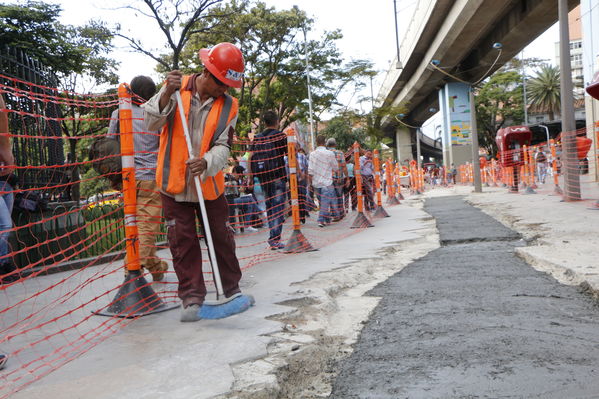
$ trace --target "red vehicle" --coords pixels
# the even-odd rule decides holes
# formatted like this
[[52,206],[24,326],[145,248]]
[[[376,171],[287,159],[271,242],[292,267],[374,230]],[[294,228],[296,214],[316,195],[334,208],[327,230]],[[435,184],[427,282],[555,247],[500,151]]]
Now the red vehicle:
[[501,156],[501,163],[503,167],[518,166],[523,164],[522,146],[529,145],[533,134],[527,126],[510,126],[499,130],[496,136],[496,140]]

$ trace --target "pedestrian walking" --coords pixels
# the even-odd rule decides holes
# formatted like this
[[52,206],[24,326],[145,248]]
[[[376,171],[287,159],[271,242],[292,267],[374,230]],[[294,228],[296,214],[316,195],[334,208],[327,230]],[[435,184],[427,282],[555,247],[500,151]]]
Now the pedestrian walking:
[[374,172],[372,158],[372,151],[368,150],[360,158],[360,168],[362,179],[363,188],[364,194],[365,206],[366,210],[370,211],[375,209],[374,196],[373,190],[374,186]]
[[335,195],[333,221],[339,221],[345,216],[344,199],[344,188],[349,185],[348,178],[348,170],[345,159],[344,153],[341,151],[336,149],[336,140],[333,138],[329,138],[326,143],[326,147],[335,154],[335,156],[337,163],[337,167],[333,172],[333,183],[335,191]]
[[250,167],[252,175],[258,177],[265,197],[268,225],[270,229],[268,243],[272,250],[282,249],[286,246],[281,241],[281,234],[285,218],[286,188],[287,175],[284,158],[287,153],[287,139],[285,133],[279,130],[279,118],[275,111],[269,110],[264,113],[263,121],[266,126],[265,130],[255,136],[250,149]]
[[537,180],[544,184],[546,179],[547,172],[548,160],[547,156],[544,151],[544,149],[541,145],[535,155],[536,168],[537,174]]
[[453,184],[455,185],[456,183],[457,173],[457,169],[454,164],[455,163],[451,163],[451,168],[450,168],[448,180]]
[[[178,294],[182,302],[181,322],[188,322],[200,320],[199,312],[205,300],[206,292],[202,268],[202,258],[195,218],[202,219],[197,190],[194,179],[198,175],[202,181],[201,187],[219,269],[225,298],[229,299],[241,297],[239,282],[242,275],[235,252],[234,236],[228,225],[228,208],[224,193],[225,180],[223,170],[227,164],[238,114],[238,100],[227,94],[229,87],[240,88],[244,69],[243,55],[239,49],[230,43],[220,43],[210,49],[200,49],[199,56],[204,68],[202,72],[184,76],[179,70],[170,71],[162,89],[144,105],[149,129],[162,129],[157,164],[156,179],[161,195],[166,222],[168,243],[172,253],[174,267],[179,281]],[[183,123],[189,126],[193,152],[188,155]],[[177,102],[177,91],[181,96],[187,121],[180,120]],[[231,314],[248,308],[231,309]],[[243,298],[253,302],[248,295]]]
[[357,206],[356,185],[356,181],[354,173],[354,167],[353,149],[350,149],[346,154],[346,165],[348,172],[348,184],[344,191],[345,201],[345,208],[348,212],[350,208],[350,198],[351,200],[351,210],[355,211]]
[[320,211],[319,209],[318,223],[319,227],[324,227],[331,223],[331,218],[334,213],[335,199],[335,191],[333,183],[333,174],[335,169],[339,167],[334,153],[325,147],[325,137],[319,134],[316,139],[317,148],[310,154],[308,171],[310,182],[316,193],[319,201]]

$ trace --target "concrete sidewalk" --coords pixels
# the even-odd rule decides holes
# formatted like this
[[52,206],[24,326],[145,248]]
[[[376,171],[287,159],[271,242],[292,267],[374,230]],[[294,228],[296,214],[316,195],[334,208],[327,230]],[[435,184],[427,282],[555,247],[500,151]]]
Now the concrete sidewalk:
[[[339,337],[339,345],[347,347],[353,343],[361,326],[360,321],[365,320],[377,301],[371,298],[364,299],[361,294],[417,258],[439,246],[433,222],[416,203],[411,206],[402,205],[387,208],[391,218],[375,220],[375,227],[352,233],[339,230],[340,240],[328,244],[316,252],[290,255],[256,265],[245,270],[241,288],[256,297],[256,306],[242,314],[227,319],[184,324],[178,321],[179,311],[172,311],[143,317],[124,327],[84,354],[13,396],[28,399],[55,397],[66,398],[209,398],[221,395],[237,397],[268,392],[279,394],[291,388],[276,377],[294,360],[289,357],[306,354],[302,347],[319,339],[323,335]],[[316,242],[318,235],[308,227],[307,234],[315,246],[320,247],[325,243]],[[45,284],[61,279],[60,274],[41,277]],[[91,322],[99,324],[111,319],[94,317]],[[87,279],[85,273],[94,273],[98,270],[81,271],[81,280]],[[118,282],[121,276],[113,272],[111,281]],[[326,362],[327,354],[321,353],[321,360]],[[110,285],[110,281],[103,280],[103,285]]]

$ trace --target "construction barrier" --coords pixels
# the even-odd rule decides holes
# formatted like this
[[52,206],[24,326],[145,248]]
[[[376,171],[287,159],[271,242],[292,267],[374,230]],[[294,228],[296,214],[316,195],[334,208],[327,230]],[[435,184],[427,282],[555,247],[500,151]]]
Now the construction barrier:
[[[0,92],[8,106],[0,111],[8,116],[10,132],[0,132],[11,139],[16,160],[13,185],[3,184],[0,195],[15,199],[12,217],[0,230],[0,293],[4,305],[0,311],[0,352],[9,359],[0,374],[0,398],[6,398],[94,348],[139,317],[179,307],[176,275],[173,270],[159,190],[153,180],[139,180],[137,160],[158,153],[137,148],[135,139],[139,134],[159,140],[159,132],[134,130],[144,122],[135,112],[141,104],[124,83],[114,93],[85,95],[65,92],[0,75]],[[372,226],[366,211],[382,212],[381,167],[378,151],[371,160],[357,144],[346,152],[335,152],[339,165],[354,162],[354,176],[344,171],[334,176],[333,189],[315,192],[310,185],[326,168],[314,161],[310,164],[309,150],[298,134],[299,128],[294,123],[285,132],[259,139],[232,136],[230,165],[225,172],[225,196],[229,205],[229,226],[236,236],[236,253],[242,270],[330,244]],[[391,161],[385,167],[387,197],[391,199],[400,194],[401,181],[398,164]],[[202,243],[202,269],[209,290],[215,289],[206,249]],[[325,204],[329,211],[327,224],[320,228],[317,220]],[[372,179],[361,174],[361,162],[373,163]],[[116,151],[99,155],[98,148],[116,143]],[[204,239],[200,225],[197,238]],[[155,165],[145,171],[154,173]],[[106,166],[119,164],[117,169]]]
[[[508,188],[511,193],[557,195],[562,197],[564,201],[579,201],[586,204],[590,202],[589,209],[599,209],[599,200],[583,197],[583,188],[587,187],[590,196],[597,197],[591,184],[594,177],[588,177],[589,169],[589,152],[593,141],[592,137],[599,141],[596,130],[587,138],[587,129],[580,129],[575,131],[560,133],[556,139],[550,139],[548,143],[542,143],[500,152],[498,155],[499,163],[493,159],[489,162],[481,162],[481,176],[483,181],[493,186],[500,185]],[[457,167],[458,173],[457,180],[459,184],[472,184],[472,166],[469,162]]]

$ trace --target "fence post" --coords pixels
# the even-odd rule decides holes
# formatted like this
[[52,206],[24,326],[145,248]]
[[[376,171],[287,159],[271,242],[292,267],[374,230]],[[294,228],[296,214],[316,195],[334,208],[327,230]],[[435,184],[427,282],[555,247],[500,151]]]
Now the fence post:
[[529,147],[525,146],[523,146],[524,166],[524,172],[525,172],[527,176],[526,180],[527,180],[526,190],[525,188],[524,194],[536,194],[532,187],[533,183],[533,177],[531,176],[530,161],[531,156]]
[[401,191],[401,173],[399,163],[398,161],[395,165],[394,172],[394,178],[396,191],[396,195],[398,199],[400,201],[405,199]]
[[443,178],[443,183],[442,183],[444,187],[448,186],[447,175],[447,170],[446,166],[442,166]]
[[129,87],[123,83],[118,87],[119,107],[119,119],[122,168],[125,234],[126,248],[126,266],[128,271],[123,283],[119,288],[113,300],[105,311],[99,311],[95,314],[106,316],[124,317],[128,318],[142,316],[170,309],[175,307],[167,307],[154,291],[142,274],[139,252],[139,238],[136,218],[137,208],[135,172],[134,157],[135,157],[132,116],[132,99]]
[[472,163],[468,164],[468,168],[469,182],[470,184],[474,185],[474,165],[475,164]]
[[527,146],[523,145],[522,148],[522,161],[523,163],[519,166],[520,176],[520,187],[522,188],[526,188],[528,184],[528,155]]
[[510,167],[511,169],[511,180],[510,178],[511,183],[509,191],[513,193],[517,193],[519,191],[520,181],[518,180],[523,180],[523,177],[521,171],[521,166],[517,165],[515,165]]
[[536,162],[534,156],[534,152],[533,147],[529,147],[529,157],[530,179],[530,185],[532,189],[535,189],[539,187],[536,184]]
[[488,182],[488,178],[487,173],[488,175],[488,169],[486,163],[486,161],[483,167],[481,163],[480,172],[483,186],[488,187],[490,186]]
[[352,224],[351,228],[373,227],[374,226],[370,221],[365,215],[363,211],[364,209],[364,201],[362,189],[362,182],[360,166],[360,156],[359,145],[356,141],[353,146],[354,152],[354,174],[356,181],[356,186],[357,208],[358,212],[354,221]]
[[288,155],[289,177],[293,226],[293,231],[283,251],[287,253],[291,252],[295,253],[312,251],[316,251],[302,233],[300,229],[299,191],[298,193],[297,170],[296,143],[297,141],[294,128],[290,128],[286,130],[287,135]]
[[410,160],[410,185],[412,193],[416,195],[421,194],[419,190],[419,178],[420,180],[419,172],[417,166],[416,161],[412,160],[411,162]]
[[559,186],[558,174],[557,163],[556,144],[554,139],[550,139],[550,148],[552,159],[552,167],[554,183],[555,187],[554,188],[554,193],[557,195],[563,195],[563,191],[562,190]]
[[377,207],[373,215],[374,218],[390,217],[390,215],[386,212],[382,206],[381,177],[379,152],[377,148],[373,152],[373,160],[375,175],[374,175],[376,195]]
[[387,205],[395,205],[401,203],[396,196],[395,183],[395,179],[393,178],[395,171],[392,161],[389,159],[387,159],[386,164],[387,165],[386,169],[387,191]]

